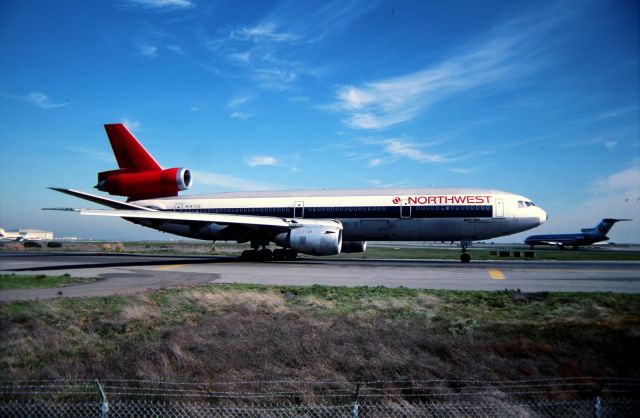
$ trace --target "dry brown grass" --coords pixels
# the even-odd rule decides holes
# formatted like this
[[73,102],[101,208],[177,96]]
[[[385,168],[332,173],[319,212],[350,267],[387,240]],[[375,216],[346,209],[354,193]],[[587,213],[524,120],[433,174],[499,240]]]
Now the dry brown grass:
[[[88,378],[92,377],[186,381],[274,380],[357,381],[440,378],[488,380],[499,379],[527,379],[576,376],[640,376],[636,350],[640,340],[640,321],[638,317],[639,297],[593,298],[593,303],[583,304],[577,296],[565,302],[517,302],[505,319],[498,302],[509,303],[509,296],[487,293],[488,297],[477,297],[472,293],[458,295],[405,290],[362,290],[243,288],[209,286],[112,299],[104,298],[50,301],[41,303],[4,305],[0,324],[2,341],[0,363],[1,377],[17,379]],[[540,303],[549,303],[548,312],[556,312],[557,318],[551,322],[538,313]]]

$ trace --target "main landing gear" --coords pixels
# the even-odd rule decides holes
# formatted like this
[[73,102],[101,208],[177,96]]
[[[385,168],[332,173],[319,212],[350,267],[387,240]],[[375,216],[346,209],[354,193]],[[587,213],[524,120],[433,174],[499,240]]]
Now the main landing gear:
[[246,261],[281,261],[285,260],[289,261],[296,260],[297,256],[297,252],[290,249],[276,249],[272,251],[270,249],[262,247],[262,249],[258,249],[246,250],[241,253],[241,260]]
[[463,263],[469,263],[471,260],[471,255],[465,251],[468,249],[466,248],[470,245],[470,241],[461,241],[462,254],[460,256],[460,261]]

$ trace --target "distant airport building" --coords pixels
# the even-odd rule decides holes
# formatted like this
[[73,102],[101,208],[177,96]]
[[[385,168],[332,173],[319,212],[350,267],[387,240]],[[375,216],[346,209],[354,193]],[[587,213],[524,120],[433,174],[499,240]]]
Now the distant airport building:
[[12,240],[16,241],[35,240],[53,240],[54,236],[53,232],[48,231],[44,231],[32,229],[22,229],[10,231],[0,228],[0,240]]

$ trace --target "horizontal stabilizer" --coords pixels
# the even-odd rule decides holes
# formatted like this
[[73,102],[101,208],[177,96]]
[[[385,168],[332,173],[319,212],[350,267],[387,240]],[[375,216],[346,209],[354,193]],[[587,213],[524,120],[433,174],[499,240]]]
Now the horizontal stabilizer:
[[86,200],[106,206],[114,209],[135,210],[149,211],[150,212],[155,211],[152,209],[116,200],[94,195],[80,191],[69,189],[59,188],[53,187],[49,187],[49,189],[63,193]]

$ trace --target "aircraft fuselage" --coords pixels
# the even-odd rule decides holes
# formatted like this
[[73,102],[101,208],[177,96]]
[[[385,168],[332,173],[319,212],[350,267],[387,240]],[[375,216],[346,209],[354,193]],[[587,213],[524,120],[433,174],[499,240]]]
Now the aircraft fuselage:
[[[482,240],[511,234],[531,229],[546,221],[547,214],[535,205],[525,206],[517,202],[531,201],[522,196],[496,190],[480,189],[384,189],[380,190],[351,190],[231,193],[224,193],[194,196],[182,196],[134,201],[130,203],[164,211],[209,214],[222,214],[275,217],[300,220],[311,219],[336,219],[343,225],[343,240],[348,241],[401,241],[414,240],[435,241]],[[192,238],[212,240],[237,240],[241,242],[251,240],[251,235],[243,231],[238,235],[232,226],[213,224],[198,226],[176,222],[156,222],[136,219],[135,222],[166,232]]]

